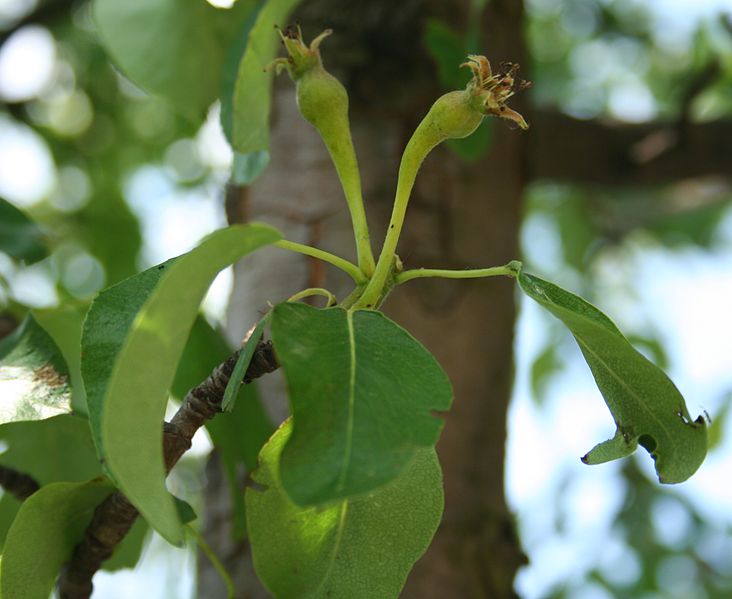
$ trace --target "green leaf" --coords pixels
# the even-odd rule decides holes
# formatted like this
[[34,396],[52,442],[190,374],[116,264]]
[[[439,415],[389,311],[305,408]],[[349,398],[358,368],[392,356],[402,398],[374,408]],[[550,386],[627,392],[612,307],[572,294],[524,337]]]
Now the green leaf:
[[[57,482],[83,482],[101,475],[101,469],[90,434],[88,420],[69,414],[40,421],[18,422],[0,425],[0,442],[8,447],[0,456],[0,464],[30,475],[41,485]],[[134,566],[138,561],[149,526],[140,518],[132,530],[116,549],[112,557],[102,567],[106,570],[114,570]],[[4,543],[7,532],[21,504],[7,493],[0,498],[0,550]]]
[[51,337],[37,322],[32,315],[28,315],[21,325],[11,335],[0,341],[0,418],[0,424],[9,422],[45,419],[71,411],[69,381],[69,372],[61,353]]
[[420,448],[435,446],[444,421],[432,414],[431,410],[448,410],[452,400],[452,390],[448,378],[432,355],[402,328],[376,311],[347,311],[340,308],[318,310],[304,304],[284,303],[275,307],[272,319],[272,338],[287,381],[294,420],[293,433],[282,454],[282,482],[292,500],[299,505],[314,505],[370,491],[396,478]]
[[232,172],[232,182],[237,185],[250,185],[265,169],[269,163],[270,155],[268,151],[255,151],[247,153],[234,152]]
[[59,348],[68,367],[71,385],[71,406],[75,413],[86,414],[86,398],[80,369],[81,359],[81,334],[84,318],[88,308],[87,304],[81,305],[68,304],[50,309],[34,310],[33,315],[39,323],[51,336]]
[[199,315],[195,321],[181,357],[171,389],[171,394],[182,401],[188,391],[199,384],[207,378],[215,367],[227,359],[233,351],[221,332],[212,327],[204,316]]
[[274,30],[275,25],[282,26],[292,10],[299,4],[301,0],[269,0],[258,13],[257,18],[249,33],[246,48],[239,66],[234,90],[233,111],[233,144],[235,152],[244,153],[269,150],[269,119],[271,104],[272,70],[263,71],[275,57],[280,41],[279,37]]
[[[233,138],[234,118],[234,96],[240,63],[246,51],[250,33],[262,7],[268,0],[257,0],[248,14],[241,26],[227,53],[222,70],[220,101],[221,105],[220,118],[222,128],[227,140],[231,143]],[[234,158],[236,162],[236,153]]]
[[537,402],[540,402],[548,383],[552,376],[557,372],[561,365],[557,352],[556,340],[551,340],[534,360],[531,366],[530,375],[532,394],[533,399]]
[[549,216],[556,224],[561,242],[565,262],[581,272],[585,269],[593,250],[593,246],[597,245],[600,234],[595,223],[592,218],[592,210],[585,194],[573,189],[566,189],[558,195],[553,187],[551,190],[545,191],[545,210]]
[[134,567],[139,561],[146,541],[149,535],[150,529],[146,521],[142,518],[137,518],[129,532],[115,549],[111,557],[102,564],[102,569],[111,572]]
[[[470,53],[467,37],[456,32],[439,19],[428,19],[424,28],[423,41],[426,48],[436,65],[438,77],[441,87],[446,90],[461,89],[465,87],[470,78],[470,70],[458,68],[466,59],[466,55]],[[447,145],[461,158],[468,161],[475,161],[484,155],[490,147],[493,139],[494,125],[493,120],[486,119],[473,134],[465,138],[448,140]]]
[[468,161],[475,161],[484,156],[492,144],[495,127],[495,121],[491,119],[485,119],[474,133],[467,137],[458,139],[451,139],[447,141],[447,145],[462,159]]
[[719,446],[724,439],[724,429],[731,410],[732,412],[732,393],[728,393],[720,408],[715,415],[714,419],[709,426],[708,434],[709,446],[709,451],[711,451]]
[[[66,414],[44,420],[8,423],[0,426],[0,444],[7,448],[0,454],[0,464],[31,476],[41,485],[62,481],[85,481],[100,475],[101,471],[90,435],[88,423],[85,419],[70,414]],[[0,549],[3,544],[8,530],[20,506],[19,502],[5,492],[0,500]]]
[[[240,387],[232,412],[223,417],[215,418],[205,423],[213,444],[220,455],[223,467],[229,484],[233,509],[232,529],[234,538],[242,539],[246,532],[244,498],[241,488],[244,473],[254,469],[259,451],[274,430],[263,410],[254,383]],[[199,316],[194,325],[182,356],[171,391],[177,398],[183,398],[187,391],[205,379],[215,367],[226,359],[233,352],[220,332],[211,327],[205,319]]]
[[583,299],[553,284],[521,271],[518,279],[521,289],[565,324],[574,335],[613,416],[617,427],[615,436],[592,449],[582,460],[588,464],[597,464],[624,457],[633,453],[639,444],[646,448],[654,459],[656,471],[662,483],[679,483],[689,478],[702,463],[707,451],[707,435],[706,424],[702,416],[692,421],[682,396],[664,372],[649,361],[632,346],[607,316]]
[[[138,272],[137,257],[142,245],[139,221],[131,210],[120,190],[105,177],[98,181],[88,204],[69,218],[70,229],[69,236],[82,244],[100,261],[104,268],[107,284],[115,283]],[[110,168],[107,163],[99,161],[96,166],[99,170]],[[107,177],[115,176],[108,173]]]
[[227,385],[222,402],[222,410],[229,413],[233,408],[238,391],[242,383],[257,346],[263,335],[265,327],[269,319],[269,313],[258,322],[254,329],[242,348]]
[[240,0],[229,10],[217,9],[204,0],[189,1],[179,0],[94,0],[94,12],[101,39],[114,59],[131,79],[147,90],[165,97],[183,114],[195,122],[203,120],[211,103],[218,97],[221,86],[222,70],[228,49],[256,2]]
[[175,504],[178,515],[182,524],[187,524],[196,520],[197,516],[192,506],[187,502],[177,497],[174,497]]
[[655,364],[660,368],[666,370],[669,365],[669,360],[662,342],[656,338],[634,334],[625,336],[632,345],[640,350],[645,350],[643,353]]
[[24,501],[8,533],[0,565],[0,594],[6,599],[48,599],[61,568],[70,557],[74,547],[82,538],[97,505],[114,490],[112,486],[100,480],[81,483],[54,483],[44,487]]
[[23,503],[9,493],[4,493],[0,498],[0,559],[7,534],[22,504]]
[[83,325],[81,344],[81,371],[86,393],[87,407],[93,439],[100,457],[104,455],[102,444],[101,419],[105,395],[112,373],[115,359],[122,349],[138,313],[164,274],[172,265],[176,259],[174,258],[127,279],[101,292],[91,305]]
[[465,41],[461,35],[453,30],[441,20],[435,18],[426,20],[423,36],[424,43],[437,68],[439,82],[443,88],[451,90],[464,88],[470,79],[470,70],[458,68],[466,59],[467,54]]
[[[93,430],[98,427],[98,448],[109,472],[121,490],[155,529],[172,544],[180,544],[183,540],[183,532],[172,497],[165,488],[165,472],[162,450],[162,425],[170,387],[185,344],[205,293],[218,272],[248,253],[279,239],[279,234],[273,229],[264,225],[239,225],[218,231],[204,239],[198,247],[178,258],[170,265],[144,301],[128,332],[121,332],[126,341],[113,359],[114,364],[107,381],[89,381],[105,389],[103,396],[92,394],[87,384],[88,401],[99,401],[99,405],[88,405]],[[105,315],[111,329],[118,333],[120,324],[113,311]],[[85,355],[84,360],[100,360],[99,356]],[[102,344],[97,344],[96,350],[109,350]]]
[[355,499],[343,500],[326,508],[301,508],[292,503],[283,489],[278,470],[291,429],[288,420],[265,446],[260,455],[260,465],[253,478],[259,487],[246,490],[247,518],[255,568],[260,578],[277,599],[323,599],[327,598],[372,599],[390,599],[398,596],[413,565],[427,548],[440,522],[443,506],[442,477],[439,463],[433,448],[419,448],[400,475],[388,485]]
[[17,422],[0,425],[0,441],[8,447],[0,456],[0,464],[31,475],[42,485],[60,481],[83,481],[100,476],[101,470],[90,435],[87,419],[67,414],[41,421]]
[[[255,23],[262,6],[266,4],[265,0],[259,0],[256,7],[251,10],[236,39],[230,49],[223,68],[220,119],[224,133],[228,141],[233,145],[234,117],[234,97],[239,68],[246,50],[250,32]],[[270,159],[269,151],[264,150],[242,153],[234,151],[231,179],[235,185],[250,185],[266,168]]]
[[45,235],[40,227],[12,204],[0,197],[0,251],[4,252],[16,259],[31,263],[36,262],[44,258],[48,254],[44,241]]

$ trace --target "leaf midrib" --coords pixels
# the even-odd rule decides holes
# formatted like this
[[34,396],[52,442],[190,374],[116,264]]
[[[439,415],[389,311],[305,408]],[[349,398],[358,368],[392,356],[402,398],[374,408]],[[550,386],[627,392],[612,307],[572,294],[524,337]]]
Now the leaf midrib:
[[[654,420],[663,431],[669,439],[673,437],[670,432],[663,423],[647,404],[647,402],[640,396],[622,379],[610,367],[579,335],[575,334],[578,343],[593,355],[613,378],[629,393],[648,414],[652,420]],[[635,436],[639,437],[642,432]]]
[[348,398],[348,412],[346,426],[346,434],[344,456],[337,484],[337,492],[342,491],[345,486],[346,479],[351,460],[354,422],[355,400],[356,360],[356,353],[355,336],[353,324],[353,313],[350,311],[346,311],[346,320],[349,338],[349,375]]
[[349,503],[349,500],[343,500],[338,518],[337,530],[334,542],[334,547],[329,560],[328,564],[321,581],[318,585],[314,592],[314,597],[319,592],[330,578],[331,572],[335,563],[343,538],[343,534],[345,527]]

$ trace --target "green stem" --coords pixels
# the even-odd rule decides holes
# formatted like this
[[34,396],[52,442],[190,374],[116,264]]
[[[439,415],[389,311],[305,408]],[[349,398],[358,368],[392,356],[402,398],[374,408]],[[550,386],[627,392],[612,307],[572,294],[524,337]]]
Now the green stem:
[[423,268],[405,271],[396,275],[395,280],[396,284],[401,284],[414,279],[432,277],[459,279],[480,278],[496,276],[503,276],[516,277],[521,267],[521,263],[517,261],[513,261],[504,266],[493,267],[481,269],[456,270],[436,269],[431,269]]
[[381,252],[373,276],[362,296],[355,304],[355,308],[377,308],[388,279],[392,272],[396,249],[403,225],[411,192],[420,166],[427,155],[440,141],[435,139],[435,143],[425,143],[423,137],[420,133],[422,125],[421,123],[405,148],[400,165],[397,186],[392,214]]
[[355,237],[358,265],[362,272],[369,276],[374,272],[375,264],[371,246],[362,193],[361,183],[357,160],[349,128],[341,128],[341,135],[322,135],[335,167],[348,205]]
[[356,286],[348,296],[341,302],[340,302],[339,306],[345,309],[351,309],[354,304],[360,297],[366,287],[367,283],[363,283]]
[[325,251],[302,244],[286,240],[280,240],[274,244],[275,246],[302,254],[325,261],[347,273],[357,284],[363,283],[367,280],[366,276],[357,266],[342,258]]
[[328,300],[326,307],[330,307],[336,304],[336,298],[334,294],[328,290],[323,288],[306,288],[287,299],[286,302],[294,302],[307,297],[311,297],[317,295],[326,297]]
[[200,533],[190,524],[186,526],[188,531],[194,538],[199,548],[207,557],[225,584],[227,592],[227,599],[235,599],[236,591],[233,581],[223,565],[219,559]]

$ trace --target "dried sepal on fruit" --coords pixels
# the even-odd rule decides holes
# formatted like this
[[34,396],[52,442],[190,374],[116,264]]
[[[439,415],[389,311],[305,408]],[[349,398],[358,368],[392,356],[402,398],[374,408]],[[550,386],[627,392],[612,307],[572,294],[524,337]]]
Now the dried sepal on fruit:
[[515,78],[520,66],[516,63],[502,63],[503,70],[493,75],[490,62],[485,56],[477,55],[468,55],[466,62],[460,65],[471,69],[473,76],[466,89],[477,103],[477,108],[484,114],[507,119],[513,121],[522,129],[528,129],[528,125],[522,115],[507,106],[506,102],[518,91],[531,87],[531,82]]

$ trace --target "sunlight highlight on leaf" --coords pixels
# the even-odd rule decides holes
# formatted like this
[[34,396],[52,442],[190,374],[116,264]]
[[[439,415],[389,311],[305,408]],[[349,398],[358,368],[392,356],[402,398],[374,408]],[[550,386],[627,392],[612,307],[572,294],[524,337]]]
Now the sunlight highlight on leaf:
[[291,421],[287,421],[273,436],[260,453],[260,465],[253,478],[259,487],[246,490],[247,520],[256,571],[276,599],[318,599],[327,597],[357,599],[392,599],[398,596],[414,563],[426,550],[439,524],[443,508],[442,473],[433,448],[419,449],[400,475],[389,484],[359,498],[341,501],[324,508],[302,508],[292,503],[282,487],[279,470],[283,450],[292,431]]

